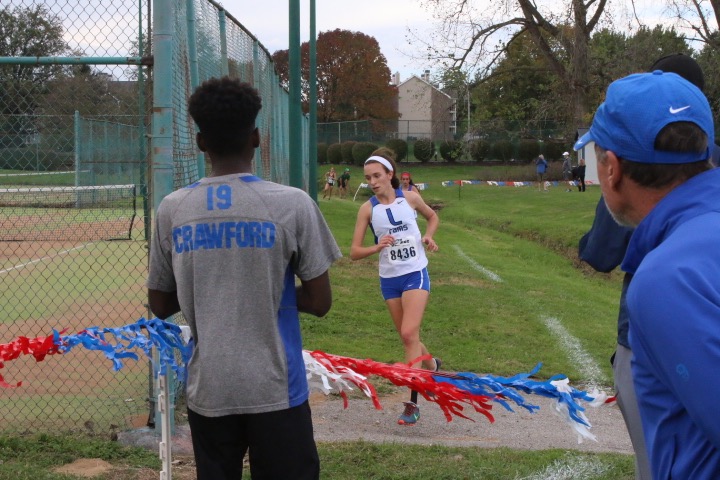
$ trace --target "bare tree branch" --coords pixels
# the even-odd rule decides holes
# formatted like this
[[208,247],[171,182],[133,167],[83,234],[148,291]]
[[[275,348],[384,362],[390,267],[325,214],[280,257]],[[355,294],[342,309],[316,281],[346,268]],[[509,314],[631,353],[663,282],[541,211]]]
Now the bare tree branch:
[[413,38],[413,46],[422,45],[427,47],[427,60],[435,62],[444,68],[460,68],[469,72],[473,70],[481,75],[479,79],[493,75],[493,69],[505,56],[514,37],[525,32],[545,60],[546,65],[558,78],[561,85],[557,90],[566,97],[564,103],[569,106],[576,124],[582,123],[589,113],[588,96],[589,86],[588,63],[589,40],[593,31],[604,17],[607,0],[563,0],[559,2],[544,2],[536,0],[496,0],[491,3],[478,0],[421,0],[424,6],[433,10],[437,27],[430,36],[426,32]]
[[[599,0],[599,3],[593,15],[587,23],[586,30],[587,35],[594,30],[603,14],[605,10],[606,4],[606,0]],[[595,0],[591,0],[586,6],[587,10]]]
[[460,68],[464,65],[467,60],[467,58],[473,51],[478,42],[484,42],[487,37],[511,25],[525,25],[526,21],[522,18],[514,18],[507,21],[492,25],[475,33],[472,37],[470,43],[461,57],[454,62],[454,66]]
[[720,0],[666,0],[669,9],[675,19],[675,24],[682,29],[687,29],[696,33],[699,41],[711,45],[716,49],[720,49],[720,42],[717,37],[717,27],[720,23]]

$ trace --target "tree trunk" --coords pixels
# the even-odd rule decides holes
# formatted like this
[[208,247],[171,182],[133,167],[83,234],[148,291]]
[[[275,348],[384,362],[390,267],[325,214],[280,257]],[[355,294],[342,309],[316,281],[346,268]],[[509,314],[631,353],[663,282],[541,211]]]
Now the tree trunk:
[[570,86],[571,90],[573,110],[573,120],[575,128],[585,126],[589,121],[588,91],[589,75],[588,69],[589,67],[588,52],[589,48],[589,33],[587,25],[587,10],[583,0],[573,0],[574,26],[574,41],[571,62]]
[[571,72],[571,91],[573,106],[573,119],[575,127],[585,126],[588,122],[589,110],[587,97],[589,78],[588,67],[588,50],[589,48],[587,36],[577,23],[575,29],[575,40],[573,50]]

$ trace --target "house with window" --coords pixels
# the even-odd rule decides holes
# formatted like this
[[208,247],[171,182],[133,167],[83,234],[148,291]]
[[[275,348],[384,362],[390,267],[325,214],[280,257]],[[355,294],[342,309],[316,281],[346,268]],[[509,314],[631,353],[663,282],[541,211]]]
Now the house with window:
[[415,75],[400,83],[398,73],[393,77],[398,89],[398,110],[400,117],[398,121],[397,137],[404,140],[423,138],[428,138],[436,141],[441,140],[449,140],[453,138],[456,130],[456,102],[453,97],[430,82],[430,71],[426,70],[421,77]]

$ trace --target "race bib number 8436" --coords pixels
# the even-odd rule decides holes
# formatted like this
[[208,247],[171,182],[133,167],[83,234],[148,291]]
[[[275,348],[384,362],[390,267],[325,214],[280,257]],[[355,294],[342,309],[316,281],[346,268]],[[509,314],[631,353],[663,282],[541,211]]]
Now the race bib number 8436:
[[410,237],[402,238],[396,239],[392,247],[389,247],[389,260],[391,264],[401,264],[404,262],[415,259],[417,255],[417,247],[414,238]]

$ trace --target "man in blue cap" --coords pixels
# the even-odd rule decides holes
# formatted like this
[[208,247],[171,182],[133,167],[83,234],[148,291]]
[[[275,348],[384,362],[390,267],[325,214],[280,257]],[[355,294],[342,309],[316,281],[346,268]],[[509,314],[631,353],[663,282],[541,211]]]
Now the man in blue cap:
[[626,302],[630,320],[629,342],[633,353],[632,372],[653,478],[720,478],[720,423],[707,417],[720,396],[720,383],[713,380],[720,365],[720,285],[717,281],[720,261],[717,244],[720,240],[720,170],[714,169],[709,161],[714,140],[714,124],[707,99],[697,87],[676,74],[656,72],[631,75],[610,84],[604,103],[597,110],[590,131],[575,144],[576,150],[594,141],[598,175],[604,199],[610,213],[619,224],[634,228],[622,266],[623,270],[634,275],[627,292]]
[[[633,274],[626,273],[623,280],[618,317],[617,340],[616,350],[611,357],[611,363],[613,367],[615,393],[617,402],[628,430],[635,454],[635,480],[648,480],[652,479],[631,373],[631,361],[632,353],[628,339],[629,319],[626,303],[626,293]],[[602,272],[610,272],[622,263],[633,229],[618,225],[608,211],[602,196],[598,203],[594,220],[591,228],[582,238],[579,243],[579,257],[595,269]],[[648,71],[659,70],[676,73],[703,90],[704,86],[704,76],[700,65],[690,56],[679,53],[664,56],[656,60]],[[716,166],[720,157],[720,147],[713,145],[713,162]]]

